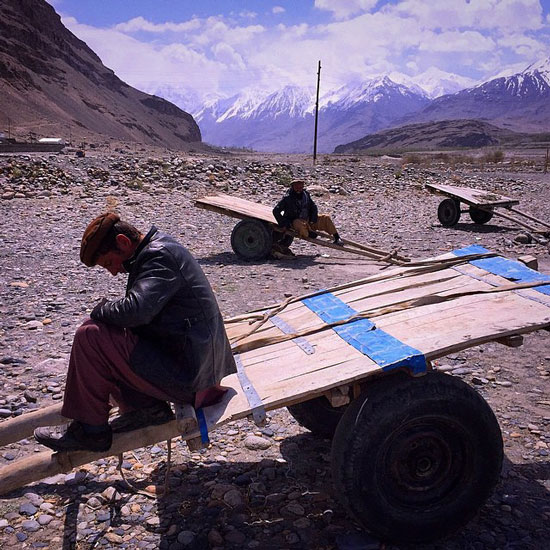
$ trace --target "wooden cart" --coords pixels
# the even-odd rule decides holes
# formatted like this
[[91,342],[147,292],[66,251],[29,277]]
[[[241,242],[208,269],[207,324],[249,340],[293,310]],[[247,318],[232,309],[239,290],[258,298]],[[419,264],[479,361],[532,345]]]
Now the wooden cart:
[[317,245],[362,256],[374,260],[400,265],[407,263],[410,259],[398,254],[397,251],[387,251],[341,238],[342,246],[333,244],[329,235],[320,234],[318,238],[301,237],[291,229],[284,230],[278,226],[270,207],[244,199],[223,194],[218,194],[195,200],[195,206],[242,220],[234,228],[231,235],[231,245],[235,253],[240,257],[247,260],[260,260],[270,256],[274,243],[288,248],[296,237]]
[[[426,188],[431,192],[444,195],[448,197],[441,202],[438,208],[438,218],[442,225],[448,227],[454,226],[459,221],[462,211],[459,203],[466,203],[471,220],[477,224],[484,224],[490,221],[494,214],[515,223],[535,233],[545,234],[550,232],[550,224],[516,208],[520,201],[505,196],[490,192],[466,187],[461,187],[439,184],[426,184]],[[496,209],[501,208],[517,215],[513,217]],[[530,220],[534,225],[517,218],[517,216]]]
[[[296,298],[226,320],[226,327],[239,371],[222,382],[230,389],[222,403],[202,409],[197,425],[195,411],[177,407],[178,419],[163,425],[115,435],[109,452],[36,453],[0,468],[0,494],[34,481],[66,471],[95,460],[180,436],[189,442],[226,422],[251,416],[261,424],[269,411],[284,407],[303,425],[315,433],[332,438],[332,473],[336,492],[349,512],[366,528],[385,541],[420,542],[441,538],[465,524],[486,500],[498,481],[503,457],[502,436],[494,414],[481,396],[461,379],[439,371],[432,361],[448,354],[491,341],[514,347],[522,344],[522,334],[550,327],[550,277],[476,246],[449,253],[423,265],[396,267],[354,282]],[[0,446],[28,437],[37,426],[62,423],[59,404],[0,422]]]

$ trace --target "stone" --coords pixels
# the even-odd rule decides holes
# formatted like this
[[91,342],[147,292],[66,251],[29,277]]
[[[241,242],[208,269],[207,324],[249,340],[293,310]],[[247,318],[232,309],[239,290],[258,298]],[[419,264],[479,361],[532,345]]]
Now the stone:
[[40,524],[35,520],[25,520],[21,523],[21,527],[26,531],[31,532],[35,532],[39,530],[40,528]]
[[177,537],[177,541],[185,546],[189,545],[193,542],[195,538],[195,534],[191,531],[186,530],[180,532]]
[[531,243],[531,239],[532,240],[530,235],[526,233],[519,233],[514,237],[514,241],[521,244],[527,244]]
[[247,449],[254,450],[264,450],[269,448],[272,444],[270,441],[262,437],[253,435],[249,435],[244,439],[244,444]]
[[26,502],[21,505],[19,509],[19,513],[22,515],[26,515],[29,516],[34,515],[37,511],[37,507],[35,506],[30,502]]
[[54,519],[53,516],[46,514],[40,514],[38,518],[38,523],[43,526],[47,525]]
[[240,508],[243,504],[243,498],[239,490],[235,489],[231,489],[224,494],[223,500],[226,504],[232,508]]

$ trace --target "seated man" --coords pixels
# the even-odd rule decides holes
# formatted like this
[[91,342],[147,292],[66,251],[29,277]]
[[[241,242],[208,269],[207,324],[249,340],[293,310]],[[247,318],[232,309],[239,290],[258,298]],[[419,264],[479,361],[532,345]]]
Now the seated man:
[[322,231],[328,233],[333,236],[334,244],[342,245],[339,235],[329,215],[319,215],[317,207],[311,196],[304,188],[304,180],[293,180],[290,188],[273,210],[273,214],[279,226],[287,228],[292,228],[302,237],[309,237],[313,238],[317,237],[316,231]]
[[[93,220],[85,231],[81,243],[80,258],[87,267],[98,265],[113,274],[129,273],[125,297],[111,301],[103,300],[92,311],[90,317],[76,332],[71,353],[61,414],[73,421],[61,430],[47,427],[35,430],[36,440],[56,451],[88,450],[93,451],[107,451],[112,444],[112,432],[122,432],[167,422],[174,417],[168,401],[190,403],[196,407],[212,404],[220,399],[226,391],[218,385],[223,377],[236,371],[235,364],[221,314],[211,287],[199,265],[186,248],[154,227],[145,235],[113,213],[106,213]],[[117,402],[121,414],[109,424],[110,396]]]

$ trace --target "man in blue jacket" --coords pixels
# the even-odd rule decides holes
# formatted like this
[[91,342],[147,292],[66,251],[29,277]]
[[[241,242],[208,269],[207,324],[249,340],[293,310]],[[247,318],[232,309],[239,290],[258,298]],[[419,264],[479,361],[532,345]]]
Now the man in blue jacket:
[[328,215],[319,214],[317,206],[310,195],[304,188],[304,180],[293,180],[290,188],[273,210],[273,214],[279,226],[293,229],[302,237],[317,238],[317,231],[322,231],[332,235],[334,244],[342,245],[339,235],[333,222]]
[[[73,421],[62,429],[38,428],[35,432],[36,440],[56,451],[88,450],[105,451],[111,447],[113,433],[132,430],[169,421],[174,417],[168,401],[190,403],[197,407],[217,402],[225,392],[219,384],[223,377],[235,372],[235,364],[221,314],[212,290],[201,268],[189,251],[171,237],[153,228],[145,235],[113,213],[106,213],[93,220],[85,230],[81,243],[80,258],[87,267],[98,265],[113,274],[129,273],[125,296],[117,300],[104,300],[93,309],[89,319],[76,332],[72,348],[61,415]],[[112,398],[118,404],[120,415],[108,424]]]

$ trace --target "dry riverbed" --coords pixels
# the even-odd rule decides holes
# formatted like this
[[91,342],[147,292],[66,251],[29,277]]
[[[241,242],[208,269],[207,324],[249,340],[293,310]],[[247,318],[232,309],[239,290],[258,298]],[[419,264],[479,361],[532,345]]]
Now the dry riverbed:
[[[363,277],[381,268],[363,259],[303,242],[293,244],[296,259],[243,262],[233,254],[229,239],[235,220],[193,207],[193,199],[218,191],[273,205],[293,177],[306,177],[322,212],[330,213],[344,237],[417,258],[431,256],[475,243],[513,258],[529,254],[538,258],[540,271],[550,273],[548,243],[532,243],[520,228],[496,217],[484,227],[473,225],[466,214],[454,228],[442,228],[437,219],[438,198],[424,191],[424,183],[464,184],[520,198],[522,209],[548,221],[550,176],[528,163],[466,164],[444,161],[404,164],[392,158],[321,157],[315,168],[307,157],[254,155],[204,155],[96,153],[79,160],[71,155],[0,156],[0,418],[9,418],[61,400],[73,332],[100,298],[120,296],[126,280],[82,267],[78,258],[80,237],[87,223],[106,208],[114,208],[145,231],[153,224],[177,237],[198,259],[213,286],[225,317],[298,295]],[[331,488],[330,441],[315,438],[283,409],[269,414],[269,422],[263,429],[245,421],[232,422],[211,434],[211,448],[191,454],[181,442],[175,442],[169,494],[162,494],[167,453],[166,443],[124,454],[122,467],[132,482],[157,494],[155,498],[131,491],[121,482],[116,459],[101,459],[80,469],[0,497],[0,547],[5,548],[76,548],[181,549],[224,548],[360,550],[382,546],[348,517]],[[479,390],[495,411],[503,433],[506,457],[501,483],[478,515],[461,532],[444,541],[421,547],[427,550],[542,549],[550,538],[550,355],[547,332],[526,335],[523,348],[512,349],[493,343],[455,354],[438,362]],[[30,438],[0,449],[1,466],[43,449]]]

